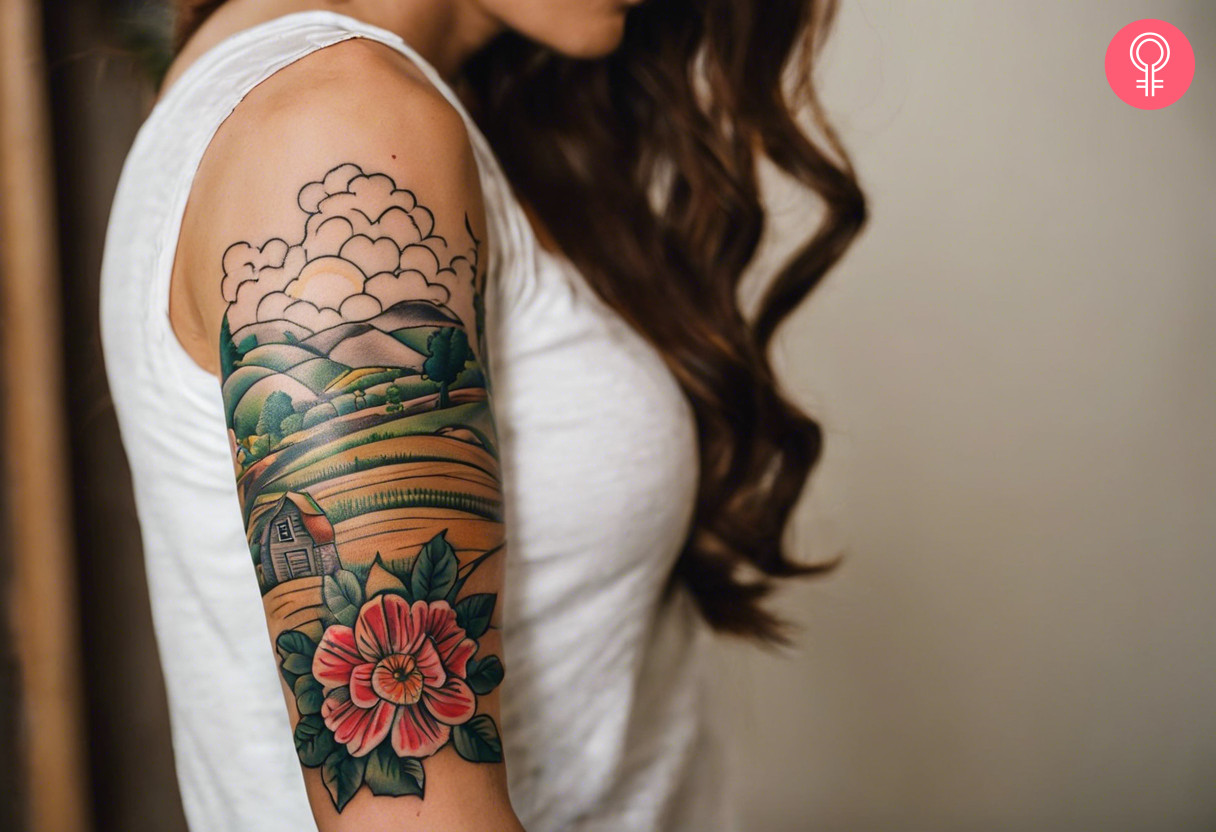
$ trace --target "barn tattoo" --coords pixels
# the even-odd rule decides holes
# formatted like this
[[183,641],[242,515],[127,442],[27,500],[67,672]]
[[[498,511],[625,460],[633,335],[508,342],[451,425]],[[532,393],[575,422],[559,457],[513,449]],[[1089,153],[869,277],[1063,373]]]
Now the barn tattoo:
[[373,795],[424,796],[426,759],[448,748],[471,762],[501,762],[503,752],[496,723],[477,706],[503,679],[503,662],[479,648],[495,610],[496,594],[464,591],[473,571],[502,550],[502,510],[498,463],[483,365],[484,316],[478,262],[481,247],[466,217],[460,242],[438,236],[431,213],[389,177],[343,163],[298,192],[305,230],[300,242],[236,243],[224,253],[222,292],[228,304],[221,333],[223,396],[250,550],[267,610],[281,672],[299,711],[293,737],[301,764],[319,772],[338,812],[365,786]]

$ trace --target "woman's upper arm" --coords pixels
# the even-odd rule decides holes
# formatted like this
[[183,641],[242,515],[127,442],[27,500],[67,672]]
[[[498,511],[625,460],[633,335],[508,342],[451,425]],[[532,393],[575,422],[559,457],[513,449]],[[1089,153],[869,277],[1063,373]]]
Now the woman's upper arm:
[[497,687],[502,678],[499,596],[504,552],[497,441],[488,398],[481,295],[488,243],[476,170],[460,116],[407,71],[366,50],[346,50],[256,90],[221,130],[201,166],[184,226],[186,280],[203,329],[214,333],[240,504],[274,649],[266,654],[278,664],[310,800],[321,829],[518,829],[508,801],[499,727]]

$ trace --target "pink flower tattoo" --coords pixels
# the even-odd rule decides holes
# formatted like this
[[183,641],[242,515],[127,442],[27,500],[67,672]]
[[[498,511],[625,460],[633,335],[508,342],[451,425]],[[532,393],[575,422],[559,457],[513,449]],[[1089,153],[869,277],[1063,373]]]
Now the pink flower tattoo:
[[312,673],[326,691],[320,714],[337,742],[345,744],[352,757],[366,756],[389,736],[393,751],[400,757],[428,757],[447,743],[453,726],[467,722],[476,712],[476,697],[465,680],[468,663],[478,646],[457,623],[455,610],[445,601],[416,601],[412,603],[395,594],[376,595],[361,607],[354,627],[337,625],[327,628],[313,658]]

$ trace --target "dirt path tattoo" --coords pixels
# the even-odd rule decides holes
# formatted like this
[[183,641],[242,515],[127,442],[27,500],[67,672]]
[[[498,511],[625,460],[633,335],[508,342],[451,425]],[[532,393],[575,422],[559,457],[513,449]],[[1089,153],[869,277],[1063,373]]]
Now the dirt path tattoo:
[[479,364],[485,329],[478,264],[481,247],[466,218],[460,243],[437,236],[431,213],[389,177],[345,163],[300,190],[298,202],[306,218],[301,242],[236,243],[224,253],[222,293],[228,304],[221,333],[223,396],[249,544],[271,625],[281,671],[299,712],[293,736],[301,764],[317,769],[339,812],[364,785],[375,795],[425,795],[425,759],[449,747],[469,762],[500,762],[503,751],[494,719],[478,710],[478,700],[503,680],[502,660],[479,649],[479,641],[490,628],[497,595],[463,591],[471,574],[502,549],[502,504],[485,369]]

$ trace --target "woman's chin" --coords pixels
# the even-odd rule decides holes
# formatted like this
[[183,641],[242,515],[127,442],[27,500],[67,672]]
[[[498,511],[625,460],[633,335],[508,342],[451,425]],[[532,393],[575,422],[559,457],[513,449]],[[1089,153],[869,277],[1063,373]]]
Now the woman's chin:
[[606,57],[618,49],[624,37],[626,12],[623,8],[619,15],[615,15],[594,28],[583,32],[571,33],[560,42],[550,44],[551,48],[568,58],[591,60]]

